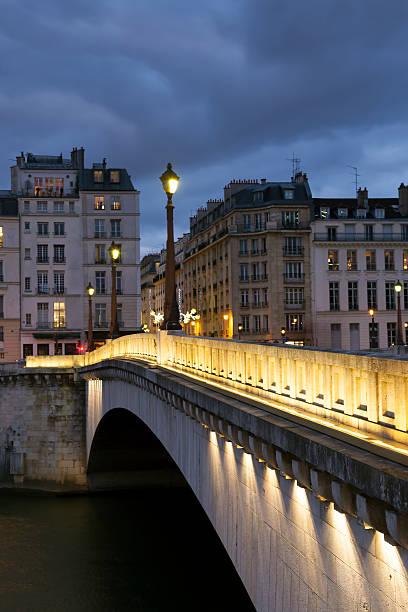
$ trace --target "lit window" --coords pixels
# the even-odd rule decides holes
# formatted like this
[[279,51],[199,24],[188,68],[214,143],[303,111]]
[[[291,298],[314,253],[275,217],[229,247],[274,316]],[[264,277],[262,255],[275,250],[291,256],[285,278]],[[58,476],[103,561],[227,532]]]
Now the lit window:
[[346,218],[348,216],[348,212],[347,208],[338,208],[337,213],[339,218],[342,217],[342,218]]
[[97,183],[103,183],[103,171],[101,170],[95,170],[94,173],[94,182]]
[[331,270],[335,270],[335,271],[339,270],[338,254],[338,250],[329,250],[328,253],[328,269]]
[[403,250],[403,270],[408,270],[408,252],[407,250]]
[[320,210],[320,218],[324,219],[328,219],[330,216],[330,209],[327,207],[321,207]]
[[3,247],[3,228],[4,227],[0,226],[0,247]]
[[105,208],[104,200],[104,196],[95,196],[94,200],[94,204],[95,210],[104,210]]
[[114,170],[116,171],[110,171],[110,181],[113,183],[119,183],[120,181],[120,174],[118,170]]
[[120,200],[119,196],[113,196],[112,200],[111,209],[114,210],[120,210],[121,206]]
[[54,302],[53,309],[53,323],[54,328],[58,328],[65,327],[65,302]]

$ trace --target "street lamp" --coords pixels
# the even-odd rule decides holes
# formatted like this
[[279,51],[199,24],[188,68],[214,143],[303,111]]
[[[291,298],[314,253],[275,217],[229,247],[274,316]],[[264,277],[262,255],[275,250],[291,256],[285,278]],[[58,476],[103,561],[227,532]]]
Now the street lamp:
[[108,251],[111,257],[112,263],[112,281],[111,304],[111,321],[109,333],[111,339],[116,339],[119,335],[119,331],[117,317],[117,310],[116,287],[116,269],[117,261],[120,256],[120,250],[119,246],[112,241]]
[[89,352],[93,350],[93,333],[92,310],[92,297],[94,294],[95,290],[90,281],[86,289],[88,296],[89,311],[88,315],[88,350]]
[[243,330],[243,324],[239,323],[241,324],[238,324],[238,338],[240,341],[240,335]]
[[403,341],[402,327],[401,306],[401,296],[402,286],[399,280],[394,284],[394,289],[397,294],[397,329],[396,346],[403,346],[404,342]]
[[172,196],[176,191],[178,186],[179,178],[176,173],[172,170],[172,165],[168,162],[167,169],[160,177],[163,188],[167,196],[167,203],[166,207],[167,219],[167,235],[166,256],[165,279],[165,292],[164,319],[160,329],[165,330],[179,330],[182,328],[179,320],[180,318],[179,310],[176,299],[175,276],[175,263],[173,217],[174,206],[172,200]]
[[373,308],[370,308],[368,312],[368,313],[371,317],[371,322],[369,325],[369,342],[370,348],[379,348],[373,345],[376,343],[374,341],[375,338],[374,333],[375,327],[374,329],[375,321],[374,319],[375,311]]

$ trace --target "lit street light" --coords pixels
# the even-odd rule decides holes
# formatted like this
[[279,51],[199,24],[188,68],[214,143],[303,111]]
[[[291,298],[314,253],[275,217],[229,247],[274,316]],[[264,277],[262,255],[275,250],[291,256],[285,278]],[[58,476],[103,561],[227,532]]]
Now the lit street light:
[[172,165],[168,162],[167,169],[160,177],[163,188],[167,196],[166,215],[167,213],[167,233],[166,256],[165,279],[165,292],[164,319],[160,329],[165,330],[178,330],[182,329],[180,322],[180,316],[176,298],[175,277],[174,227],[173,215],[174,217],[174,206],[172,200],[172,196],[176,191],[178,186],[179,178],[176,173],[172,170]]
[[119,335],[119,331],[117,317],[117,308],[116,285],[116,269],[117,261],[120,256],[120,250],[119,246],[112,242],[108,250],[111,257],[112,263],[112,282],[111,305],[111,321],[109,333],[111,339],[116,339]]
[[92,309],[92,297],[94,294],[95,290],[90,281],[86,289],[88,296],[89,311],[88,322],[88,350],[89,352],[93,350],[93,332]]
[[404,344],[403,339],[402,328],[401,305],[401,296],[402,286],[399,280],[394,284],[394,289],[397,294],[397,323],[396,346],[403,346]]
[[241,324],[238,324],[238,338],[240,341],[240,337],[242,330],[243,332],[243,324],[239,323]]
[[368,312],[368,313],[371,317],[371,322],[369,325],[369,344],[370,348],[378,348],[374,333],[375,329],[375,319],[374,321],[375,310],[371,307]]

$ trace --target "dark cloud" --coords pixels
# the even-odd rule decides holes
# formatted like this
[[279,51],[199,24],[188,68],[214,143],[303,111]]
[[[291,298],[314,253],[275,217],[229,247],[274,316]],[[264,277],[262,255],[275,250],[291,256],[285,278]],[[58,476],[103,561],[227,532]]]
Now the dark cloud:
[[74,1],[44,0],[38,2],[1,0],[0,45],[0,97],[2,162],[0,166],[1,188],[9,186],[8,160],[21,150],[42,153],[69,152],[72,146],[86,146],[88,163],[106,156],[113,164],[126,166],[142,192],[143,240],[146,249],[164,244],[162,224],[157,221],[164,202],[157,177],[170,159],[184,179],[177,197],[176,220],[178,233],[188,230],[188,215],[210,197],[221,197],[223,185],[233,177],[265,177],[284,180],[291,174],[288,159],[294,150],[310,174],[312,190],[318,195],[352,195],[353,183],[347,164],[359,166],[362,182],[376,195],[394,195],[398,183],[407,179],[405,138],[408,130],[406,114],[407,74],[405,67],[407,47],[405,28],[408,6],[404,0],[360,0],[314,0],[310,2],[274,0],[209,0],[205,3],[159,0]]

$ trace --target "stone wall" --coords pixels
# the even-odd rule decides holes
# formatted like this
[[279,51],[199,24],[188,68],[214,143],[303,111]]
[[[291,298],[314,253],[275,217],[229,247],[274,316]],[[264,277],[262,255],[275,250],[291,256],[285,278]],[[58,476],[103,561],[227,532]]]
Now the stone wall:
[[0,480],[4,483],[24,484],[26,487],[33,483],[46,488],[57,486],[69,487],[86,486],[85,421],[85,391],[83,381],[76,379],[73,370],[22,369],[5,367],[0,370]]

